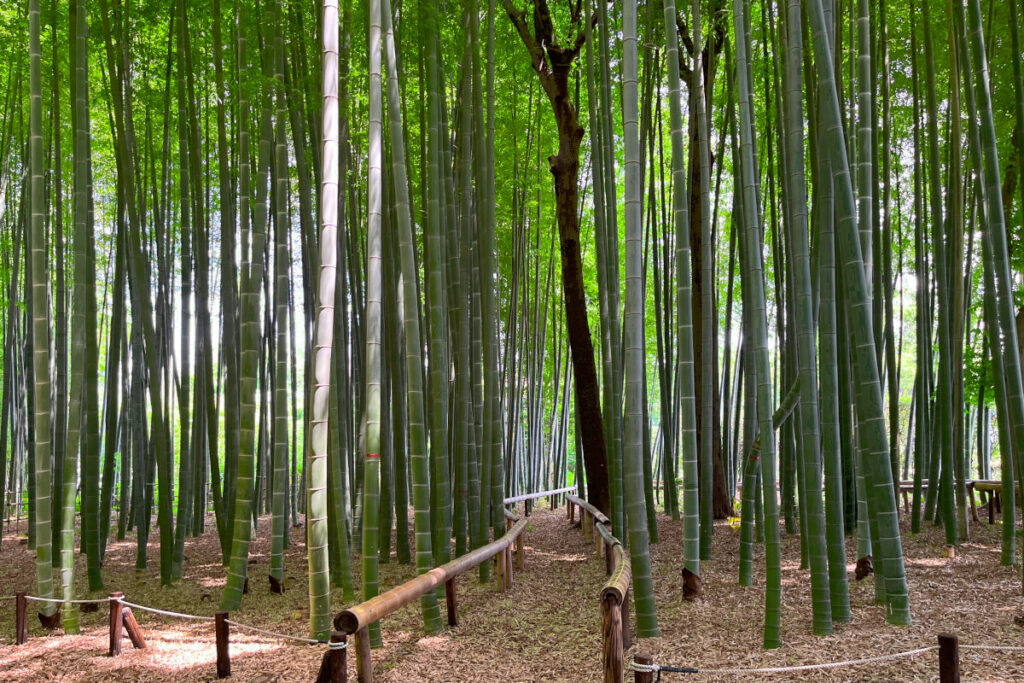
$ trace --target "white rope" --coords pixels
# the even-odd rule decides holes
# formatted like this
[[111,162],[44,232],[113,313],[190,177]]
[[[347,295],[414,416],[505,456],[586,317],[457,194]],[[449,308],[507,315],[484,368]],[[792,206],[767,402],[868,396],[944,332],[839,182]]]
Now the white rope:
[[120,603],[125,606],[161,615],[172,617],[188,619],[209,621],[213,621],[215,617],[205,616],[193,615],[169,611],[149,607],[129,602],[123,599],[119,599]]
[[[91,599],[78,599],[68,600],[52,598],[48,598],[26,595],[26,600],[49,603],[55,603],[62,604],[66,603],[79,604],[92,604],[105,603],[116,599],[111,597]],[[9,598],[1,598],[5,600]]]
[[334,651],[335,650],[340,650],[347,649],[348,645],[347,641],[341,642],[337,642],[331,641],[327,643],[328,647],[328,650]]
[[965,645],[961,644],[958,648],[969,650],[988,650],[1011,651],[1024,651],[1024,647],[1016,646],[983,645]]
[[[233,626],[244,629],[283,639],[287,639],[308,644],[322,644],[322,641],[279,633],[256,627],[244,624],[227,619],[226,623]],[[339,643],[337,647],[332,649],[343,649],[348,643]]]
[[[938,649],[938,646],[929,646],[908,651],[860,659],[826,663],[783,667],[757,668],[748,669],[740,668],[712,669],[696,669],[688,672],[710,675],[732,675],[781,673],[838,668],[913,656]],[[654,664],[649,665],[639,664],[634,661],[629,664],[634,671],[649,672],[667,671],[676,667],[665,667]]]

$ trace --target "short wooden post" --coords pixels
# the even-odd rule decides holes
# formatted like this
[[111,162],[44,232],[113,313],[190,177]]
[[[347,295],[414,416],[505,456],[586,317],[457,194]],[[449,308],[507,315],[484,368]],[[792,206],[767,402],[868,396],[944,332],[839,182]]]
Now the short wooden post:
[[141,630],[130,608],[124,605],[121,611],[121,616],[123,628],[127,633],[135,649],[144,649],[146,646],[145,640]]
[[567,501],[566,510],[567,519],[572,523],[573,519],[573,504]]
[[[595,528],[595,553],[599,559],[601,555],[601,548],[603,544],[603,538],[600,533],[596,532],[596,525]],[[597,523],[595,519],[595,526]]]
[[16,594],[16,644],[20,645],[26,643],[28,638],[27,613],[27,593],[23,591]]
[[[331,647],[328,652],[331,670],[331,683],[347,683],[347,647]],[[347,643],[347,635],[341,632],[335,631],[331,634],[330,643]]]
[[[634,683],[654,683],[653,672],[634,670]],[[638,654],[640,653],[634,655],[633,659],[636,664],[649,666],[653,664],[653,657],[648,654]]]
[[364,626],[355,633],[357,664],[357,678],[360,683],[372,683],[373,677],[370,640],[368,628]]
[[994,524],[995,518],[995,497],[993,492],[987,492],[988,505],[987,503],[988,511],[988,521],[990,525]]
[[453,577],[446,582],[445,587],[447,610],[448,625],[453,627],[458,625],[457,616],[457,602],[455,585],[455,581]]
[[632,645],[631,622],[630,600],[631,594],[631,588],[628,588],[624,596],[620,608],[622,625],[622,637],[624,649],[629,649]]
[[229,677],[231,673],[229,645],[229,636],[228,611],[218,611],[215,615],[216,655],[217,678],[221,679]]
[[525,564],[525,545],[522,532],[516,540],[517,569],[522,570]]
[[606,574],[610,576],[613,571],[613,562],[614,562],[612,549],[612,545],[606,542],[605,545]]
[[505,592],[505,552],[499,552],[497,557],[498,563],[496,580],[497,578],[497,587],[499,592]]
[[615,595],[608,594],[604,598],[601,605],[602,617],[602,645],[603,677],[604,683],[622,683],[624,671],[621,611]]
[[510,543],[504,551],[506,559],[506,585],[508,591],[512,589],[514,574],[514,570],[512,558],[512,547]]
[[123,592],[114,592],[109,595],[110,599],[109,604],[109,656],[114,657],[121,655],[122,624],[121,601],[123,597]]
[[939,653],[939,677],[940,683],[959,683],[960,679],[959,652],[957,635],[950,633],[941,633],[938,635]]
[[581,508],[581,526],[585,540],[590,541],[592,532],[591,523],[591,518],[588,512]]

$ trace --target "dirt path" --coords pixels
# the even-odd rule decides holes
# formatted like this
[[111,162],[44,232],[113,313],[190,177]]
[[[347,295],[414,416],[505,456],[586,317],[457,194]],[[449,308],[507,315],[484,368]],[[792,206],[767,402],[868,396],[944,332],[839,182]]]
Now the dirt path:
[[[767,652],[761,649],[762,586],[737,587],[738,531],[723,523],[716,527],[713,558],[704,568],[705,599],[692,604],[680,601],[681,525],[659,516],[660,542],[651,549],[661,637],[639,641],[633,650],[652,653],[658,663],[705,668],[768,667],[818,663],[885,654],[934,644],[938,631],[955,630],[963,643],[1024,646],[1024,629],[1015,623],[1024,612],[1019,573],[999,565],[999,525],[974,524],[974,538],[951,559],[942,557],[942,530],[929,526],[917,537],[904,536],[914,625],[900,628],[887,625],[870,581],[851,584],[852,621],[825,638],[810,635],[809,572],[800,569],[798,538],[783,538],[783,648]],[[373,652],[375,676],[380,681],[590,681],[600,677],[600,649],[597,593],[604,580],[604,567],[578,529],[570,529],[563,511],[535,510],[526,531],[526,569],[517,572],[513,589],[504,595],[468,574],[458,579],[459,625],[438,636],[424,638],[417,606],[403,609],[382,621],[384,646]],[[0,681],[215,681],[213,624],[137,614],[150,646],[137,652],[126,643],[123,657],[108,659],[105,611],[82,615],[83,635],[46,634],[33,619],[29,644],[13,647],[13,603],[0,601]],[[132,540],[112,544],[103,570],[109,588],[122,590],[133,602],[200,615],[212,615],[225,578],[213,532],[187,542],[186,578],[171,588],[160,588],[156,572],[157,548],[150,546],[151,570],[137,574],[134,569],[135,547]],[[233,619],[283,633],[306,636],[308,613],[304,546],[294,541],[286,559],[288,593],[271,595],[265,579],[269,540],[253,543],[252,590]],[[233,680],[260,681],[311,681],[324,649],[291,644],[235,630],[231,631]],[[772,676],[772,680],[854,681],[935,680],[938,656],[932,651],[912,658],[855,668]],[[1024,652],[961,651],[964,681],[1024,680]],[[0,550],[0,596],[32,587],[33,555],[10,534]],[[380,567],[382,591],[408,579],[414,571],[393,561]],[[729,680],[726,676],[664,674],[662,681]],[[335,610],[344,606],[339,589],[332,597]],[[757,551],[755,573],[763,567],[763,556]],[[763,676],[733,677],[733,680],[760,680]],[[350,678],[356,673],[351,656]]]

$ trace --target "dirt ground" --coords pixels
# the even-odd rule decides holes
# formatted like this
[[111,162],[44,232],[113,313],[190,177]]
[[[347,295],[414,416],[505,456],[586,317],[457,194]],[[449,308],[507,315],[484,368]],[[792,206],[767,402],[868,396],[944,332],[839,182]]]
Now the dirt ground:
[[[763,586],[737,587],[738,531],[723,523],[715,528],[713,559],[704,567],[704,599],[692,604],[681,601],[681,525],[659,516],[660,542],[651,548],[661,638],[637,640],[627,659],[636,651],[651,653],[659,664],[709,669],[790,666],[868,657],[933,645],[940,630],[957,632],[963,644],[1024,646],[1024,629],[1015,622],[1024,614],[1020,574],[999,565],[999,525],[972,524],[973,537],[951,559],[943,557],[942,531],[932,527],[904,540],[914,624],[907,628],[886,625],[883,608],[875,606],[871,579],[851,584],[852,619],[827,637],[812,636],[809,573],[799,568],[799,539],[783,536],[783,647],[772,652],[761,649]],[[382,621],[384,646],[372,653],[376,681],[592,681],[601,678],[598,592],[605,579],[603,562],[559,511],[534,510],[526,534],[527,560],[510,593],[502,594],[470,573],[458,579],[459,625],[439,636],[423,637],[417,606],[406,608]],[[149,646],[134,651],[126,639],[122,657],[107,658],[106,604],[97,612],[82,614],[82,635],[70,636],[41,629],[30,604],[30,641],[14,647],[14,602],[0,600],[0,681],[209,681],[215,679],[215,643],[212,622],[176,619],[135,611]],[[111,543],[103,569],[107,589],[124,591],[127,601],[204,616],[213,615],[225,577],[211,518],[206,535],[186,542],[185,578],[167,589],[159,586],[158,548],[149,545],[150,569],[136,573],[134,539]],[[232,620],[295,636],[308,636],[308,601],[302,528],[295,530],[286,562],[286,594],[271,594],[266,578],[269,548],[268,519],[263,519],[251,555],[251,591]],[[286,643],[272,637],[231,629],[232,678],[249,681],[312,681],[325,647]],[[912,657],[856,667],[770,676],[775,680],[853,681],[938,680],[936,651]],[[961,650],[964,681],[1024,680],[1024,652]],[[33,587],[33,556],[14,529],[5,529],[0,556],[0,598]],[[414,576],[412,567],[400,565],[393,559],[381,567],[381,591]],[[684,675],[665,672],[661,680],[758,680],[767,676]],[[76,577],[85,596],[84,565],[80,556]],[[332,596],[333,609],[344,607],[340,588]],[[355,675],[354,653],[350,653],[350,679]],[[763,554],[756,555],[754,568],[763,567]]]

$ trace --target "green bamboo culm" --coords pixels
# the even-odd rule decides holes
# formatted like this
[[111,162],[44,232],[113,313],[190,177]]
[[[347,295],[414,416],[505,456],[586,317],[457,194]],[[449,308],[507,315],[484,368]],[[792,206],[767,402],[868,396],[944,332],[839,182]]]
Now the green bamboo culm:
[[[984,227],[991,248],[986,265],[993,270],[995,289],[991,291],[986,288],[985,297],[994,296],[1003,346],[992,349],[993,354],[1002,353],[1005,378],[1006,399],[1012,432],[1012,444],[1024,444],[1024,390],[1019,352],[1019,341],[1015,324],[1009,252],[1007,247],[1005,209],[1001,194],[1001,183],[997,142],[993,115],[987,56],[982,28],[981,6],[977,0],[968,0],[967,24],[972,72],[980,129],[986,221]],[[1024,468],[1020,467],[1021,456],[1019,452],[1014,454],[1018,480],[1024,484]]]
[[[277,31],[274,40],[274,83],[277,107],[275,112],[274,157],[275,256],[276,340],[274,376],[272,478],[272,508],[270,574],[272,588],[282,591],[284,579],[283,558],[286,543],[289,428],[287,378],[289,344],[288,339],[288,226],[288,153],[285,126],[287,111],[284,83],[285,58],[283,32]],[[275,0],[275,15],[282,18],[281,0]]]
[[[381,416],[382,230],[383,137],[382,132],[382,33],[381,0],[371,0],[369,6],[369,53],[368,200],[366,256],[365,368],[365,436],[363,477],[362,572],[363,601],[368,600],[378,595],[380,462],[381,442],[380,428]],[[379,622],[370,626],[371,645],[380,646],[381,640]]]
[[[29,0],[30,112],[29,173],[31,256],[32,319],[34,398],[34,450],[36,589],[39,597],[53,598],[51,506],[50,368],[48,294],[49,282],[46,267],[47,253],[44,228],[44,208],[41,65],[40,22],[39,0]],[[56,611],[55,602],[40,602],[39,613],[50,618]]]
[[[763,280],[761,221],[755,184],[754,143],[752,136],[753,107],[749,83],[749,66],[746,41],[740,35],[736,42],[736,72],[738,101],[740,109],[740,163],[742,182],[742,218],[744,267],[747,276],[744,280],[744,309],[750,308],[749,318],[754,366],[746,370],[756,374],[757,392],[757,420],[760,430],[760,463],[764,496],[764,524],[766,563],[763,644],[765,648],[781,647],[781,561],[778,501],[776,491],[776,442],[772,417],[772,385],[768,345],[766,301]],[[735,24],[740,32],[748,8],[746,0],[733,0]]]
[[256,178],[256,195],[252,215],[252,235],[249,262],[243,262],[240,322],[241,339],[240,412],[238,470],[235,479],[236,492],[232,517],[232,540],[227,579],[220,605],[223,610],[234,611],[240,606],[248,571],[248,555],[252,532],[255,476],[255,434],[258,357],[261,335],[259,301],[264,279],[264,261],[258,255],[263,253],[266,243],[268,176],[273,153],[271,146],[272,136],[270,98],[264,98],[260,119],[259,157]]
[[878,537],[874,539],[876,553],[885,582],[887,620],[892,624],[909,625],[911,618],[895,494],[892,478],[880,383],[871,325],[870,307],[866,303],[869,295],[856,227],[856,211],[832,61],[832,48],[826,32],[826,23],[820,0],[809,0],[807,6],[814,45],[817,76],[825,95],[819,102],[824,124],[822,140],[826,144],[834,172],[836,211],[836,237],[842,262],[842,274],[845,287],[845,310],[849,326],[856,338],[853,348],[854,363],[857,376],[856,399],[859,441],[865,452],[864,460],[873,482],[870,493],[877,521]]
[[643,409],[644,355],[642,349],[644,330],[644,288],[642,278],[642,245],[638,91],[637,0],[627,0],[623,5],[623,125],[625,142],[626,302],[624,318],[625,354],[624,397],[625,421],[624,478],[628,530],[638,635],[642,637],[655,637],[659,634],[650,564],[647,518],[643,487],[643,458],[647,458],[643,437]]
[[[382,9],[388,96],[388,116],[398,233],[398,241],[402,289],[402,307],[407,397],[393,396],[394,401],[407,400],[408,447],[412,484],[414,516],[415,558],[417,573],[422,574],[433,568],[431,541],[429,469],[423,385],[421,336],[417,302],[418,298],[416,283],[417,274],[408,188],[397,64],[391,15],[390,0],[382,0]],[[427,592],[420,601],[426,632],[432,634],[440,632],[443,628],[435,592]]]
[[[831,603],[833,599],[842,600],[839,596],[831,597],[821,488],[822,474],[820,441],[817,363],[814,326],[814,305],[811,287],[810,253],[808,228],[806,175],[804,162],[803,111],[801,91],[802,47],[802,14],[799,0],[788,0],[786,17],[786,51],[783,98],[785,134],[786,186],[790,220],[786,221],[792,258],[792,285],[796,307],[794,312],[800,388],[799,433],[803,472],[807,495],[804,504],[807,538],[805,544],[809,552],[812,590],[813,630],[818,636],[832,633]],[[840,586],[832,585],[832,590],[841,590]]]
[[708,111],[705,99],[703,51],[701,32],[700,0],[692,0],[693,63],[691,81],[692,109],[698,144],[697,157],[700,182],[699,193],[701,228],[701,374],[700,398],[701,402],[699,453],[700,558],[704,561],[710,560],[713,525],[714,419],[714,386],[716,343],[715,338],[716,330],[713,277],[713,239],[711,221],[710,190],[711,165],[710,161]]
[[676,234],[676,287],[678,360],[677,365],[681,438],[678,442],[682,455],[683,501],[683,548],[684,598],[696,597],[700,592],[700,519],[699,514],[695,390],[695,381],[689,237],[689,200],[686,191],[686,154],[683,130],[681,84],[678,54],[679,52],[675,0],[664,0],[664,22],[670,117],[673,190],[672,209]]
[[[62,497],[60,528],[60,574],[63,594],[62,621],[65,633],[79,633],[79,615],[77,607],[71,601],[74,597],[75,506],[77,497],[82,413],[82,399],[84,395],[84,287],[75,287],[73,291],[71,373],[65,455],[63,465]],[[88,229],[89,175],[87,118],[88,96],[85,25],[87,8],[77,1],[73,3],[73,27],[74,104],[75,108],[73,148],[74,162],[74,202],[73,206],[74,282],[85,282],[85,236]]]
[[320,266],[318,280],[313,364],[312,413],[310,417],[306,513],[310,616],[311,633],[314,638],[326,641],[331,631],[330,596],[330,571],[328,549],[327,459],[331,378],[338,249],[339,126],[338,69],[339,43],[339,0],[322,0],[322,67],[325,75],[322,88],[322,142],[319,207],[320,211]]
[[424,10],[428,123],[428,182],[425,251],[429,304],[429,388],[432,404],[429,414],[430,426],[431,499],[432,549],[435,565],[445,564],[450,558],[450,495],[448,481],[447,423],[448,401],[448,367],[446,323],[445,278],[443,259],[444,250],[444,224],[442,219],[445,188],[443,184],[443,157],[444,133],[442,129],[442,74],[434,41],[438,28],[437,7],[427,2]]

